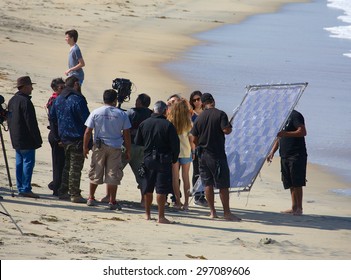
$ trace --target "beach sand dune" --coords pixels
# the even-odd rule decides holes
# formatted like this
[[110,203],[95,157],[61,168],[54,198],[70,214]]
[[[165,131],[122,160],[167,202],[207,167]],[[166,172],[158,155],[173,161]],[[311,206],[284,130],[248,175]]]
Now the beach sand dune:
[[[274,12],[282,3],[293,2],[288,0],[252,1],[207,0],[199,1],[66,1],[43,1],[36,0],[27,2],[8,1],[0,3],[0,54],[2,61],[0,68],[0,89],[7,102],[15,92],[15,81],[19,76],[30,75],[35,84],[32,97],[44,142],[42,148],[38,149],[33,177],[33,191],[41,195],[41,199],[12,197],[2,152],[0,160],[0,194],[5,198],[1,201],[0,228],[0,256],[1,260],[74,259],[211,259],[351,259],[351,216],[349,198],[337,195],[329,190],[350,187],[319,167],[308,165],[308,185],[305,189],[304,204],[304,215],[300,217],[281,214],[280,211],[290,207],[290,194],[283,190],[280,180],[279,159],[275,159],[271,166],[264,166],[250,193],[231,194],[231,206],[234,212],[244,220],[239,223],[226,222],[222,219],[211,220],[208,215],[208,209],[192,205],[189,212],[178,212],[168,207],[166,215],[175,223],[171,225],[160,225],[155,220],[145,221],[143,209],[140,205],[140,195],[130,168],[125,168],[125,175],[118,191],[118,197],[123,207],[122,211],[108,211],[103,203],[94,208],[55,199],[47,187],[51,179],[51,151],[47,139],[47,117],[44,106],[51,94],[50,83],[53,78],[63,76],[67,66],[68,47],[64,40],[64,31],[75,27],[79,33],[78,42],[86,63],[83,90],[91,110],[101,105],[103,91],[110,87],[114,78],[121,77],[129,79],[135,84],[130,103],[123,103],[123,108],[133,107],[136,94],[143,92],[149,93],[153,101],[166,99],[168,95],[179,92],[187,97],[194,89],[179,82],[177,78],[162,70],[162,63],[175,60],[181,51],[190,46],[198,43],[191,35],[198,32],[214,28],[227,23],[236,23],[253,13]],[[4,140],[13,186],[15,190],[15,159],[8,132],[3,129]],[[85,162],[81,184],[83,196],[87,197],[89,182],[87,176],[90,159]],[[105,186],[99,186],[96,196],[100,200],[105,194]],[[215,198],[219,216],[223,215],[218,197]],[[156,219],[157,209],[154,205],[152,214]],[[15,222],[23,233],[17,229]]]

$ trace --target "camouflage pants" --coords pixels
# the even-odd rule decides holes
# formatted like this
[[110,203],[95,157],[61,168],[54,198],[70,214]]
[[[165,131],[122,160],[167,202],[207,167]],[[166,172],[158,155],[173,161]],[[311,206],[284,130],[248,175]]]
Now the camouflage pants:
[[82,151],[80,146],[79,148],[77,143],[64,144],[65,156],[65,162],[63,171],[62,176],[62,180],[61,185],[59,189],[59,195],[64,195],[69,193],[71,197],[79,196],[81,192],[80,188],[81,172],[83,168],[85,159]]

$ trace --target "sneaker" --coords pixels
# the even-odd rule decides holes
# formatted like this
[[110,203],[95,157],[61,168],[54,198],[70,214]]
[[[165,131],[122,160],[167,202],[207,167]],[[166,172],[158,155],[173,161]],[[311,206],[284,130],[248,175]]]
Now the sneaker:
[[70,200],[70,195],[67,193],[63,194],[59,194],[58,197],[60,200]]
[[48,185],[48,187],[50,190],[54,190],[54,183],[52,180]]
[[121,211],[122,209],[121,205],[116,201],[117,202],[113,203],[109,202],[108,209],[111,210],[117,210]]
[[100,200],[102,203],[109,203],[109,196],[107,195]]
[[93,199],[89,198],[87,201],[87,206],[97,206],[97,203],[95,199]]
[[19,193],[19,196],[24,197],[36,198],[40,198],[38,194],[36,194],[31,191],[24,193]]
[[83,197],[79,195],[80,196],[75,196],[70,198],[71,202],[76,203],[87,203],[87,200],[83,198]]
[[208,207],[208,203],[205,197],[200,197],[199,199],[195,199],[194,202],[194,204],[200,206],[204,207]]

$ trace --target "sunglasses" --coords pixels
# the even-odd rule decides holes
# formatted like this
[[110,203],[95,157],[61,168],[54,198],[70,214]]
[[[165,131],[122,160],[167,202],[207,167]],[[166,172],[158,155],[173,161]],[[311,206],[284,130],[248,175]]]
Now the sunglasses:
[[196,98],[192,100],[193,102],[200,101],[200,98]]

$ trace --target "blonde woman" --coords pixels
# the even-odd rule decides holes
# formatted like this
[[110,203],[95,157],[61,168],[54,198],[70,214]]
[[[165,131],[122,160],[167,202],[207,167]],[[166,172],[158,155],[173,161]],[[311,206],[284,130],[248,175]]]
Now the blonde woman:
[[[189,172],[191,163],[194,156],[194,146],[190,132],[192,125],[191,118],[191,114],[189,110],[189,104],[187,100],[182,98],[179,102],[174,103],[170,108],[168,116],[168,120],[176,127],[177,132],[180,142],[180,151],[179,158],[177,162],[173,164],[172,169],[172,181],[174,194],[176,198],[175,208],[180,209],[187,211],[189,208],[190,180]],[[180,185],[179,181],[180,173],[181,168],[183,186],[184,192],[184,204],[181,203],[180,198]]]

